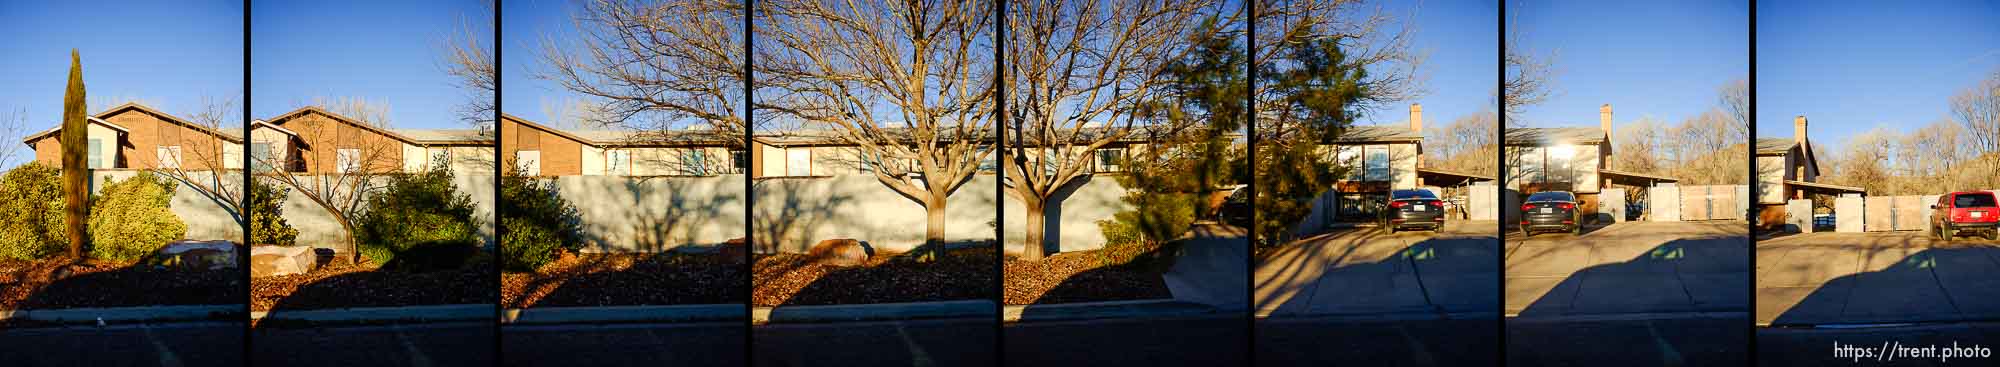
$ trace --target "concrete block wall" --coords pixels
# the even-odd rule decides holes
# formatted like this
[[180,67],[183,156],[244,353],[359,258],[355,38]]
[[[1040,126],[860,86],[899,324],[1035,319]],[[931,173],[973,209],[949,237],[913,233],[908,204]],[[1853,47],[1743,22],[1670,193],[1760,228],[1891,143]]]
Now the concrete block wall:
[[[288,223],[299,231],[296,244],[332,249],[338,252],[345,252],[349,250],[345,241],[346,233],[334,217],[299,191],[279,183],[268,181],[266,182],[287,189],[287,199],[282,210],[282,215]],[[494,243],[496,193],[494,189],[494,175],[458,174],[453,178],[459,192],[470,197],[476,209],[474,217],[481,222],[480,234],[489,246]],[[371,185],[378,191],[387,184],[388,178],[376,178]]]
[[[921,204],[900,195],[870,176],[852,175],[838,175],[825,177],[790,177],[757,179],[754,183],[755,199],[751,228],[758,240],[753,251],[803,252],[816,242],[828,239],[852,238],[866,242],[877,251],[906,251],[922,245],[926,229],[926,212]],[[974,177],[949,197],[946,212],[946,238],[949,243],[968,243],[992,242],[994,238],[994,206],[1001,200],[994,189],[994,176],[980,175]]]
[[584,252],[656,252],[687,245],[712,245],[743,237],[745,200],[743,174],[702,177],[662,177],[640,178],[613,176],[567,176],[555,178],[559,193],[578,209],[586,242]]
[[[1114,214],[1132,208],[1121,199],[1128,191],[1112,176],[1092,176],[1069,192],[1045,208],[1044,237],[1058,241],[1060,249],[1050,248],[1056,253],[1100,249],[1107,243],[1096,221],[1113,219]],[[1019,198],[1010,193],[1004,195],[1005,225],[1007,243],[1003,250],[1009,253],[1019,253],[1025,249],[1025,231],[1028,218],[1025,207]]]

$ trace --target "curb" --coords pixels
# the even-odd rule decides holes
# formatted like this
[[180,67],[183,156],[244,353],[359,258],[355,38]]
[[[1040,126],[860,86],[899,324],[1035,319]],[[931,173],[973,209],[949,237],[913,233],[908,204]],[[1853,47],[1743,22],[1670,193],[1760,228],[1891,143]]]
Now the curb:
[[741,304],[698,304],[692,305],[610,306],[514,308],[502,310],[500,324],[548,324],[581,323],[643,322],[691,322],[714,321],[741,321],[745,316],[745,306]]
[[808,323],[895,320],[994,317],[996,302],[989,300],[961,300],[957,301],[864,304],[854,305],[833,305],[754,307],[751,313],[751,323],[759,325],[775,323]]
[[491,304],[456,304],[448,305],[348,308],[286,311],[252,311],[249,319],[264,322],[352,323],[390,322],[411,321],[450,321],[491,320],[495,314],[495,306]]
[[1163,317],[1213,314],[1221,312],[1217,308],[1203,304],[1165,299],[1089,302],[1037,305],[1013,305],[1005,306],[1002,312],[1003,322],[1021,322],[1058,321],[1123,318]]
[[1492,311],[1460,311],[1456,312],[1396,312],[1357,314],[1314,314],[1263,316],[1254,316],[1259,323],[1270,322],[1274,323],[1339,321],[1350,322],[1388,322],[1411,321],[1448,320],[1486,320],[1501,321],[1501,313]]
[[0,320],[24,320],[63,323],[78,322],[94,322],[99,320],[110,322],[192,321],[225,318],[234,315],[241,315],[246,306],[242,304],[232,305],[197,305],[90,308],[47,309],[41,310],[0,310]]
[[1504,315],[1509,323],[1555,323],[1578,322],[1661,320],[1686,319],[1694,318],[1709,319],[1752,318],[1751,313],[1746,311],[1684,311],[1680,312],[1653,312],[1631,313],[1540,316],[1521,317],[1516,313],[1508,313]]

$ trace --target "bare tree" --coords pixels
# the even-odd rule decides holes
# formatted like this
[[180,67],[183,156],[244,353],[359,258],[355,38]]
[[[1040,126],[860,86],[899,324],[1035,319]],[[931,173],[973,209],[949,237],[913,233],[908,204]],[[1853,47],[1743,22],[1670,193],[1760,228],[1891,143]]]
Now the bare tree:
[[1657,172],[1661,168],[1662,158],[1667,153],[1661,143],[1663,125],[1651,117],[1642,117],[1618,128],[1611,137],[1614,148],[1610,165],[1619,170],[1641,172]]
[[[400,147],[395,141],[327,117],[307,115],[284,125],[305,140],[302,144],[316,151],[290,150],[301,154],[289,154],[282,149],[266,156],[254,158],[259,167],[258,176],[291,189],[325,211],[341,225],[350,253],[349,264],[357,264],[361,261],[355,222],[367,199],[383,187],[379,179],[382,175],[398,172],[401,168],[401,161],[397,159]],[[341,102],[331,107],[321,107],[351,118],[362,124],[378,127],[388,126],[387,107],[371,104],[361,99],[332,99]]]
[[840,2],[829,0],[778,0],[758,2],[756,66],[760,85],[769,86],[755,107],[775,121],[792,121],[826,131],[826,137],[857,148],[872,165],[875,179],[903,197],[923,205],[927,213],[926,250],[919,258],[929,260],[944,241],[946,199],[976,173],[982,160],[995,153],[985,141],[993,128],[992,4],[984,1],[948,1]]
[[1431,166],[1450,170],[1480,174],[1495,174],[1498,168],[1495,163],[1498,151],[1497,132],[1499,128],[1495,111],[1491,109],[1459,117],[1441,128],[1427,129],[1425,140],[1432,143],[1425,153],[1431,157],[1426,158]]
[[1188,41],[1217,37],[1240,37],[1241,7],[1226,7],[1215,1],[1162,2],[1129,0],[1107,1],[1055,0],[1011,3],[1006,20],[1010,26],[1007,55],[1009,133],[1019,132],[1020,156],[1005,160],[1010,194],[1023,202],[1026,211],[1024,260],[1035,261],[1044,257],[1045,209],[1060,191],[1093,173],[1091,168],[1098,149],[1127,137],[1138,119],[1130,108],[1173,81],[1163,75],[1193,49]]
[[476,14],[477,19],[468,19],[462,23],[460,33],[442,40],[443,56],[440,62],[445,72],[458,80],[458,86],[468,93],[467,102],[459,106],[458,111],[461,120],[479,129],[483,135],[490,136],[496,109],[497,68],[488,43],[481,36],[479,27],[472,24],[482,24],[489,30],[492,26],[493,0],[483,3],[482,13]]
[[[242,206],[246,187],[242,187],[241,167],[231,168],[232,164],[241,166],[244,140],[223,134],[222,131],[241,131],[240,110],[233,99],[217,100],[203,96],[202,110],[191,116],[188,122],[198,127],[199,134],[189,135],[180,129],[154,129],[154,141],[164,146],[152,156],[154,171],[173,180],[213,201],[240,222],[249,219]],[[139,159],[148,159],[142,151]]]
[[647,3],[610,0],[587,1],[582,12],[573,20],[582,38],[573,45],[550,39],[543,40],[539,56],[548,69],[535,77],[556,82],[569,91],[600,99],[601,113],[589,114],[593,121],[580,121],[581,126],[619,126],[642,131],[665,131],[684,130],[679,125],[694,120],[714,127],[718,133],[733,134],[738,143],[747,124],[742,115],[744,69],[743,2],[730,0],[690,0]]
[[[5,120],[0,120],[0,142],[9,142],[19,140],[28,130],[29,124],[26,109],[21,108],[12,113],[10,117]],[[21,151],[19,147],[10,144],[5,148],[0,148],[0,164],[7,164],[9,168]]]
[[1498,94],[1510,127],[1522,127],[1526,124],[1520,117],[1527,107],[1540,104],[1546,101],[1555,94],[1554,79],[1556,75],[1555,62],[1558,52],[1552,51],[1546,54],[1540,54],[1526,46],[1529,38],[1521,25],[1508,26],[1510,31],[1503,54],[1504,79]]
[[[1260,0],[1256,49],[1252,50],[1253,62],[1259,65],[1280,68],[1294,67],[1296,63],[1283,55],[1298,44],[1331,40],[1341,44],[1345,68],[1366,69],[1367,73],[1357,87],[1368,90],[1352,106],[1363,115],[1427,93],[1425,78],[1418,72],[1428,55],[1419,51],[1411,43],[1417,30],[1411,21],[1398,22],[1392,13],[1378,9],[1362,7],[1360,2]],[[1281,98],[1267,98],[1277,83],[1258,83],[1253,95],[1258,96],[1260,119],[1270,112],[1283,110]],[[1296,131],[1283,126],[1273,125],[1271,131],[1281,134]]]

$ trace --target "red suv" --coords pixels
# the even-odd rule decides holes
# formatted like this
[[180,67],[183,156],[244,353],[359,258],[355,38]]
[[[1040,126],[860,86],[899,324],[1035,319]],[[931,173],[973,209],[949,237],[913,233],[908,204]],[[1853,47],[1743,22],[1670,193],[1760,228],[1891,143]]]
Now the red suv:
[[1996,230],[1996,226],[2000,226],[2000,205],[1992,192],[1955,192],[1940,196],[1939,201],[1931,206],[1933,210],[1931,217],[1934,236],[1948,241],[1968,232],[1981,234],[1989,240],[2000,240],[2000,230]]

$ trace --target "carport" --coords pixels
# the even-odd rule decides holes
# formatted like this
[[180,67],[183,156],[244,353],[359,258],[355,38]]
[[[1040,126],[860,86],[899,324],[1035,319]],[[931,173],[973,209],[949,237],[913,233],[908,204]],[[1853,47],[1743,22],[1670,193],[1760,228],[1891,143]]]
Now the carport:
[[[1607,185],[1600,197],[1599,213],[1610,216],[1612,223],[1625,221],[1627,197],[1623,188],[1613,189],[1607,187],[1618,186],[1637,187],[1648,191],[1639,193],[1643,195],[1650,193],[1649,189],[1663,184],[1673,184],[1678,182],[1677,178],[1661,175],[1606,169],[1601,169],[1598,174],[1605,180]],[[1647,209],[1653,208],[1653,203],[1648,202]]]
[[1448,198],[1459,206],[1464,218],[1478,220],[1494,220],[1497,207],[1493,199],[1498,193],[1493,191],[1472,190],[1475,183],[1494,181],[1494,176],[1430,168],[1417,168],[1416,172],[1422,185],[1441,187],[1445,192],[1438,193]]
[[[1800,193],[1800,199],[1792,199],[1788,200],[1781,214],[1786,225],[1797,232],[1804,233],[1810,233],[1814,231],[1813,214],[1814,207],[1810,199],[1802,199],[1813,195],[1826,195],[1838,198],[1855,198],[1853,204],[1858,208],[1850,208],[1858,212],[1861,201],[1858,197],[1866,195],[1866,190],[1862,188],[1796,180],[1782,180],[1786,188]],[[1831,208],[1838,219],[1842,200],[1836,199]],[[1777,219],[1773,215],[1772,218],[1760,218],[1760,222],[1773,221]],[[1798,215],[1791,215],[1791,213],[1801,213]]]

